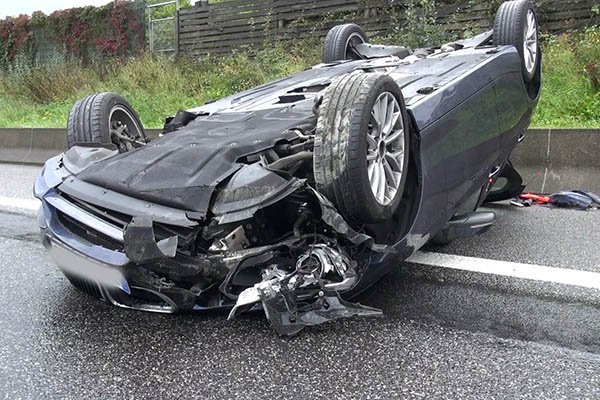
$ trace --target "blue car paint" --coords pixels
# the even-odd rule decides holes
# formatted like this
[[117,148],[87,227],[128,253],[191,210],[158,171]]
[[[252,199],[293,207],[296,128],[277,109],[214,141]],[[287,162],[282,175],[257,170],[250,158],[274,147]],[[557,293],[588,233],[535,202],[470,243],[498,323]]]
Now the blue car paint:
[[[507,160],[512,150],[528,125],[540,91],[528,89],[521,78],[520,59],[515,47],[505,46],[498,48],[473,49],[450,55],[443,59],[430,59],[399,67],[398,83],[405,95],[413,132],[411,152],[414,156],[418,185],[416,213],[406,234],[393,240],[394,253],[373,253],[369,266],[358,284],[348,295],[355,295],[382,277],[393,266],[412,255],[442,228],[467,199],[487,186],[490,171]],[[127,269],[139,267],[130,263],[124,253],[88,243],[68,230],[59,220],[55,212],[44,199],[56,195],[56,189],[69,174],[60,165],[60,155],[48,160],[34,187],[35,196],[41,200],[45,236],[59,241],[79,254],[122,269],[127,279]],[[308,71],[230,97],[200,108],[209,112],[230,107],[243,108],[243,104],[273,93],[278,93],[302,82],[320,83],[327,82],[336,76],[368,64],[370,62],[356,61]],[[418,94],[419,89],[429,85],[435,89],[431,94]],[[194,305],[195,310],[229,307],[222,305],[210,306]]]

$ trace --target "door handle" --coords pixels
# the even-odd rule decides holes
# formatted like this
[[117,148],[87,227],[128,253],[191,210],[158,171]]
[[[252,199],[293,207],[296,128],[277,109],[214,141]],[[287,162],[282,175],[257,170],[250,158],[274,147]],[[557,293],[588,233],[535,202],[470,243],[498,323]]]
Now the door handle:
[[492,170],[489,175],[490,178],[494,177],[497,173],[499,173],[502,167],[501,165],[496,165]]

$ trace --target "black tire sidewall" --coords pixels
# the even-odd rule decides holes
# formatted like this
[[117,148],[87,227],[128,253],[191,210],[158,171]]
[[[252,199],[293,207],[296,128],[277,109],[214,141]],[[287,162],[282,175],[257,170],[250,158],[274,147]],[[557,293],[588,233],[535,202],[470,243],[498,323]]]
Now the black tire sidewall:
[[346,58],[346,47],[348,40],[352,35],[356,34],[360,35],[366,44],[368,41],[368,37],[361,27],[355,24],[345,24],[336,26],[329,31],[326,37],[323,49],[322,60],[324,63],[328,63],[347,59]]
[[138,126],[143,139],[145,139],[145,135],[142,124],[137,114],[129,103],[121,96],[117,94],[111,93],[110,95],[105,97],[101,106],[101,115],[102,121],[101,130],[101,134],[104,139],[108,138],[109,142],[111,141],[110,126],[110,116],[112,111],[117,107],[125,108]]
[[518,51],[521,57],[522,63],[522,69],[524,80],[528,82],[532,81],[535,76],[538,66],[540,58],[539,39],[537,45],[537,54],[536,63],[534,67],[531,72],[527,71],[525,60],[525,56],[524,39],[526,34],[527,22],[527,17],[529,10],[533,11],[534,16],[536,23],[536,28],[538,25],[538,19],[537,14],[535,8],[532,3],[528,0],[523,2],[523,8],[518,11],[523,12],[521,20],[520,32],[521,32],[519,43]]

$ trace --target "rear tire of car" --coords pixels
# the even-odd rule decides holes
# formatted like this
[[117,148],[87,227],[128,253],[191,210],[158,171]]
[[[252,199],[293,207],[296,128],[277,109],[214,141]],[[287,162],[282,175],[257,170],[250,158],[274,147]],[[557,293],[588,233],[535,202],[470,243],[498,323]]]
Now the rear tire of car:
[[323,63],[329,63],[342,60],[355,60],[363,58],[354,50],[353,51],[354,45],[368,42],[367,36],[360,26],[353,24],[344,24],[333,27],[326,36],[323,48],[322,59]]
[[511,45],[515,46],[521,58],[522,70],[523,77],[525,82],[530,82],[534,79],[541,58],[540,53],[538,25],[536,10],[533,4],[528,0],[515,0],[511,1],[507,1],[500,5],[495,18],[493,38],[494,45]]
[[[128,102],[121,96],[115,93],[106,92],[90,95],[76,102],[70,111],[67,124],[67,140],[68,148],[81,143],[115,144],[120,152],[130,150],[134,147],[138,147],[147,141],[146,135],[141,122],[137,114]],[[132,140],[124,140],[114,132],[127,136]]]
[[[391,218],[397,209],[402,198],[406,182],[409,154],[409,122],[403,96],[400,89],[392,78],[385,74],[355,72],[335,79],[327,90],[320,106],[316,132],[313,165],[317,189],[336,205],[338,210],[347,221],[358,224],[376,223]],[[380,124],[376,121],[375,106],[379,112],[379,120],[389,122]],[[383,118],[385,108],[385,116],[390,115],[389,120]]]

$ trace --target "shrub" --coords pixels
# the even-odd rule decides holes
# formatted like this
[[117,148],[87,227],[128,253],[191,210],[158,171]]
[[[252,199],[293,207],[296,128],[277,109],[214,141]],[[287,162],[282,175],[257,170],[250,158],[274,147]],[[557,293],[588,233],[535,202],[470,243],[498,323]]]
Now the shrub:
[[401,43],[406,46],[414,48],[436,46],[453,39],[455,35],[445,29],[443,25],[438,23],[437,18],[437,5],[435,0],[407,0],[405,7],[405,15],[406,21],[398,26],[394,27],[394,32],[391,36],[393,41],[397,43]]
[[[275,42],[268,48],[252,53],[242,50],[225,57],[208,56],[203,58],[189,57],[150,56],[146,54],[135,57],[115,57],[101,63],[95,63],[85,66],[58,56],[43,66],[17,54],[7,70],[0,74],[0,126],[41,126],[50,127],[65,126],[69,109],[76,100],[93,92],[114,91],[123,94],[136,109],[147,127],[161,127],[165,116],[172,115],[180,108],[190,108],[299,71],[320,62],[322,44],[320,40]],[[533,124],[539,127],[600,127],[600,93],[594,87],[594,72],[588,65],[598,65],[600,48],[599,28],[591,28],[584,32],[558,36],[544,35],[544,72],[542,97],[534,115]],[[439,44],[444,40],[430,39]]]
[[533,118],[533,124],[542,127],[600,127],[600,92],[594,88],[593,76],[589,75],[589,65],[597,65],[598,57],[593,55],[600,53],[600,43],[597,39],[597,28],[593,28],[585,32],[577,33],[563,34],[557,37],[548,35],[544,36],[543,61],[543,89],[541,98]]
[[12,63],[19,54],[27,54],[31,52],[31,45],[30,40],[31,34],[29,30],[29,24],[30,18],[26,15],[21,15],[16,18],[9,17],[0,21],[0,67],[5,67]]
[[600,28],[596,26],[587,28],[575,46],[575,56],[578,62],[583,65],[583,69],[595,91],[600,91]]
[[409,0],[406,7],[406,22],[405,27],[400,30],[400,33],[404,35],[409,46],[418,47],[435,46],[443,42],[446,36],[446,33],[441,25],[437,24],[436,2],[432,0],[420,0],[419,3],[423,11],[419,14],[413,0]]

